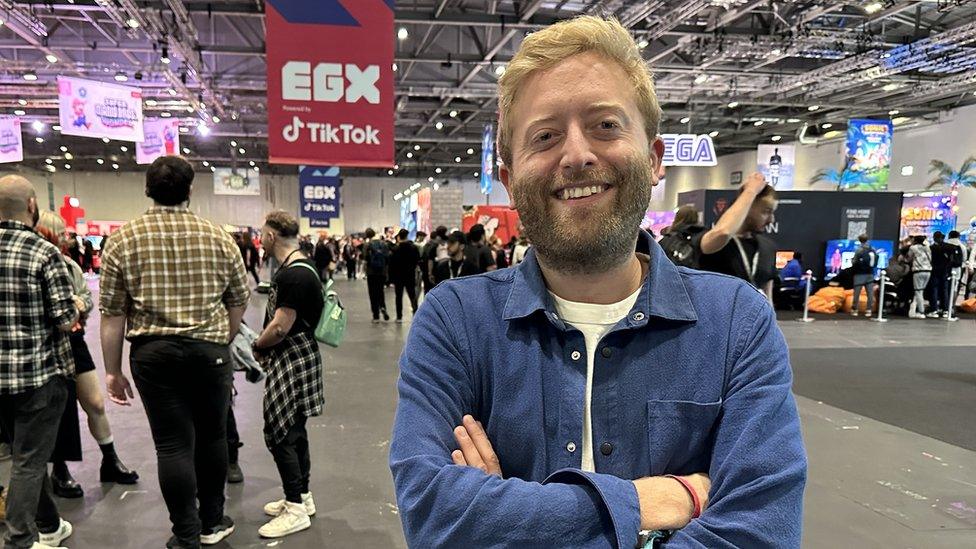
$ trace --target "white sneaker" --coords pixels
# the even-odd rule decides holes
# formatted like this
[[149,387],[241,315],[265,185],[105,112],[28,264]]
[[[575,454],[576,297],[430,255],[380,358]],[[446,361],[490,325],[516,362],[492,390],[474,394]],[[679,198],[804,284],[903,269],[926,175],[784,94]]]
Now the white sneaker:
[[[271,502],[265,505],[263,509],[266,514],[273,517],[280,515],[285,506],[286,500],[282,499],[277,501]],[[306,513],[310,517],[316,515],[316,509],[312,494],[311,492],[300,495],[305,507]]]
[[913,313],[909,315],[911,319],[926,319],[926,316],[923,314],[917,313]]
[[304,505],[285,501],[282,513],[261,527],[258,532],[261,537],[268,538],[280,538],[310,528],[311,522]]
[[47,545],[42,544],[38,542],[34,542],[32,546],[31,545],[31,549],[68,549],[65,547],[54,547]]
[[43,546],[58,547],[61,542],[70,537],[73,531],[72,524],[62,518],[60,521],[59,528],[54,532],[46,534],[44,533],[39,533],[39,543]]

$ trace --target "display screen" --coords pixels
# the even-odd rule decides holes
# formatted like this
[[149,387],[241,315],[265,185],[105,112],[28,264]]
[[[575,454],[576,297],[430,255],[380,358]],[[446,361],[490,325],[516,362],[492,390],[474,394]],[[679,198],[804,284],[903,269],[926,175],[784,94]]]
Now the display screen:
[[783,269],[787,264],[790,261],[794,258],[795,251],[776,251],[776,262],[775,264],[777,269]]
[[[855,253],[860,246],[858,240],[829,240],[827,244],[825,257],[826,279],[828,280],[834,277],[843,270],[851,267]],[[877,254],[877,263],[874,275],[879,276],[881,270],[887,268],[888,263],[893,254],[894,246],[893,241],[873,240],[869,242]]]

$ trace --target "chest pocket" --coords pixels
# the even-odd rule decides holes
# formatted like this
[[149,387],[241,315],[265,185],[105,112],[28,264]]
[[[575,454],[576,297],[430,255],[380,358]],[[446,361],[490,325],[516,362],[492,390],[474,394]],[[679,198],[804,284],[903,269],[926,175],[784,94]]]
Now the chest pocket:
[[684,475],[699,472],[707,472],[710,462],[710,452],[715,423],[721,411],[722,402],[706,403],[699,403],[688,401],[674,401],[652,400],[647,402],[647,428],[650,474],[655,476],[667,473]]

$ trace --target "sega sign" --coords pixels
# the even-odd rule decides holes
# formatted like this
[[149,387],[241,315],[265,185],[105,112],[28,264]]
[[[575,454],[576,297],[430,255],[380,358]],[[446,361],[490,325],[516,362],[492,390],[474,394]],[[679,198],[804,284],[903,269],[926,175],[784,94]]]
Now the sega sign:
[[288,164],[369,167],[392,167],[394,163],[394,125],[395,107],[393,57],[393,0],[269,0],[266,4],[267,41],[267,88],[269,158],[272,163]]
[[664,166],[714,166],[718,163],[711,137],[707,135],[685,134],[662,134],[661,137],[664,142],[665,149],[662,159]]

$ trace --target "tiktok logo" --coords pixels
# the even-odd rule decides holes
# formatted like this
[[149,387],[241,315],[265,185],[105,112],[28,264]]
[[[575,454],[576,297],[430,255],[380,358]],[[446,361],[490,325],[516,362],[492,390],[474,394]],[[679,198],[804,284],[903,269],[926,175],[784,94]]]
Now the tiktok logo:
[[293,119],[292,124],[284,128],[282,133],[285,140],[291,143],[297,141],[300,136],[301,130],[305,125],[296,115]]

